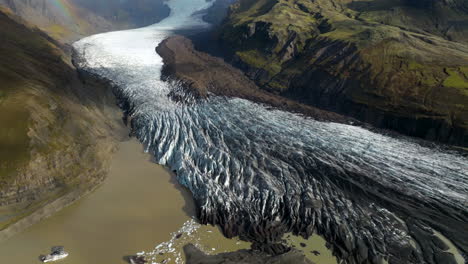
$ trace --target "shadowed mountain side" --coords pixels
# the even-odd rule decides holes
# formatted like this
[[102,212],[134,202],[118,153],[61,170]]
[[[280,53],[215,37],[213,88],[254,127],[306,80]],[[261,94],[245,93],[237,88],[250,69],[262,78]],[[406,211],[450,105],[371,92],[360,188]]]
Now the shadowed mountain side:
[[203,20],[213,25],[219,25],[227,16],[230,5],[234,4],[237,0],[213,0],[214,2],[212,6],[211,5],[208,9],[200,11],[203,15]]
[[170,10],[165,3],[166,0],[98,0],[100,1],[92,0],[72,0],[76,5],[81,6],[96,13],[112,23],[124,23],[133,27],[140,27],[150,25],[158,22],[169,15]]
[[118,26],[113,24],[102,17],[90,11],[75,5],[69,1],[58,1],[38,0],[34,1],[16,0],[0,0],[0,6],[10,9],[14,13],[29,23],[38,27],[56,39],[66,43],[70,43],[90,34],[106,31],[108,31],[114,28],[118,28]]
[[28,22],[38,27],[56,39],[68,43],[73,42],[81,38],[89,35],[107,31],[150,25],[159,21],[168,16],[170,10],[162,0],[135,0],[131,1],[109,0],[92,1],[84,0],[36,0],[32,1],[26,0],[0,0],[0,6],[8,8]]

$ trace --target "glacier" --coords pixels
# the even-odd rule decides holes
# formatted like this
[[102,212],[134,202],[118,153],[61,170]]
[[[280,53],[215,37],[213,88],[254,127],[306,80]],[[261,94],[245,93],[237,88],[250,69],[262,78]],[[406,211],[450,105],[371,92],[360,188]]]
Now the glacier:
[[[158,162],[177,172],[177,180],[192,192],[198,206],[200,222],[219,225],[227,236],[239,235],[262,249],[262,245],[277,243],[283,233],[292,232],[306,237],[316,233],[323,236],[330,244],[335,254],[345,263],[463,263],[468,247],[468,160],[463,153],[441,146],[401,136],[391,136],[350,125],[318,121],[299,115],[278,110],[243,99],[211,96],[207,99],[188,103],[174,102],[168,95],[171,91],[180,90],[180,82],[161,80],[162,59],[155,51],[155,47],[166,38],[182,30],[202,30],[209,27],[198,14],[213,3],[205,0],[172,0],[167,2],[171,9],[171,15],[160,23],[143,28],[93,35],[74,43],[74,62],[81,72],[99,77],[110,82],[124,112],[131,122],[133,133]],[[448,252],[448,245],[436,235],[440,233],[451,240],[457,248],[455,254]]]

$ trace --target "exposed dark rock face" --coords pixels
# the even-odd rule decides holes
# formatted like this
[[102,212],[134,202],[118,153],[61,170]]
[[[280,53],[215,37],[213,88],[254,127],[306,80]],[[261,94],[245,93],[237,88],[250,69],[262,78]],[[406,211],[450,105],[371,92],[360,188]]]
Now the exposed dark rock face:
[[222,26],[220,36],[223,45],[231,51],[230,60],[243,71],[262,88],[304,103],[351,116],[379,127],[392,129],[408,135],[468,147],[468,22],[467,1],[389,1],[385,0],[367,1],[347,1],[343,0],[323,1],[241,0],[232,7],[228,18]]
[[115,98],[106,83],[89,76],[80,76],[86,78],[86,85],[82,82],[70,62],[71,50],[67,44],[84,36],[99,32],[151,24],[159,21],[168,15],[169,11],[162,1],[93,1],[79,0],[61,1],[35,0],[0,0],[0,35],[2,42],[0,46],[0,120],[3,125],[0,129],[0,203],[2,214],[0,218],[0,231],[51,202],[67,197],[61,204],[65,206],[85,193],[99,185],[106,176],[111,155],[115,150],[117,140],[124,136],[127,132],[121,122]]
[[[362,66],[366,64],[358,57],[355,46],[339,42],[316,41],[311,43],[308,56],[314,56],[320,53],[322,48],[326,47],[326,54],[322,54],[317,60],[316,64],[342,65],[341,70],[348,71],[349,75],[358,77],[339,78],[322,68],[305,71],[290,81],[288,90],[281,92],[284,96],[325,109],[345,114],[379,127],[390,129],[412,136],[424,138],[428,140],[438,141],[456,145],[468,146],[468,130],[466,129],[465,110],[450,112],[451,107],[467,106],[468,102],[466,96],[460,96],[456,90],[439,87],[427,94],[414,96],[411,87],[404,91],[398,92],[394,86],[393,95],[373,90],[371,83],[379,82],[369,73],[362,69],[373,67],[372,65]],[[418,85],[408,77],[403,76],[408,66],[402,66],[398,75],[405,80],[406,85]],[[447,114],[437,114],[433,111],[447,111]],[[403,80],[395,81],[395,86],[400,85]],[[391,81],[385,83],[386,87],[392,86]],[[423,105],[431,105],[431,107],[420,107]],[[390,95],[393,101],[389,102]]]

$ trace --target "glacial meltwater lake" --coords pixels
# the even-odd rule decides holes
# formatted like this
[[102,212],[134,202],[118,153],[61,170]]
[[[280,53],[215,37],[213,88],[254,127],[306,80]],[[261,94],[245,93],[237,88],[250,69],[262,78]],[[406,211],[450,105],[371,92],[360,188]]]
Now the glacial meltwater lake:
[[[154,263],[160,263],[167,259],[169,263],[184,263],[183,245],[193,243],[207,253],[213,254],[251,247],[249,243],[224,237],[217,227],[200,225],[195,221],[195,206],[190,192],[177,183],[174,175],[163,167],[153,162],[148,154],[144,153],[142,145],[135,138],[121,143],[112,161],[109,175],[102,185],[89,195],[51,217],[36,224],[7,240],[0,243],[0,263],[22,264],[41,263],[38,258],[41,254],[49,253],[51,246],[61,245],[71,254],[61,264],[126,263],[123,257],[143,252]],[[308,241],[293,236],[289,236],[292,245],[301,250],[300,242],[307,242],[307,256],[318,263],[325,264],[335,264],[336,260],[325,246],[325,242],[321,237],[315,236]],[[311,255],[310,249],[319,251],[320,255]]]
[[[161,262],[165,259],[170,259],[170,263],[180,263],[183,256],[182,247],[189,242],[196,244],[208,252],[215,253],[249,247],[249,243],[241,242],[236,239],[227,239],[213,226],[201,226],[194,221],[194,204],[189,192],[176,183],[174,176],[163,167],[152,162],[150,156],[144,153],[141,144],[134,139],[120,143],[118,152],[114,155],[109,176],[97,190],[51,217],[38,223],[7,240],[0,243],[0,263],[23,264],[40,263],[38,256],[49,252],[52,246],[61,245],[70,253],[69,257],[61,262],[65,264],[124,263],[123,256],[134,255],[139,252],[151,252],[161,243],[158,253],[163,251],[165,255],[157,255],[156,262]],[[174,238],[179,234],[183,235],[178,239]]]

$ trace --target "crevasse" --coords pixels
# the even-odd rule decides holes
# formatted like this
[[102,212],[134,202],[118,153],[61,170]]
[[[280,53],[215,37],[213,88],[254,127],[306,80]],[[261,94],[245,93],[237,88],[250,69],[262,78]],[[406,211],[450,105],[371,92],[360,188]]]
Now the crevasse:
[[468,246],[468,208],[467,204],[468,184],[468,159],[456,153],[435,146],[427,147],[406,137],[391,137],[354,126],[316,121],[294,114],[272,109],[243,99],[215,97],[188,105],[174,102],[167,96],[170,91],[178,88],[178,82],[165,82],[161,80],[162,60],[155,51],[155,47],[164,39],[182,29],[197,29],[209,26],[192,14],[211,5],[205,0],[172,0],[167,2],[172,11],[168,18],[157,24],[145,28],[94,35],[74,43],[79,69],[112,81],[123,106],[130,116],[135,134],[159,163],[177,171],[177,180],[191,190],[197,202],[201,221],[219,224],[227,235],[241,234],[244,238],[261,243],[271,243],[283,232],[293,231],[306,236],[316,232],[324,236],[331,244],[336,254],[347,263],[458,263],[462,255],[450,256],[438,242],[433,229],[450,238],[463,254]]

